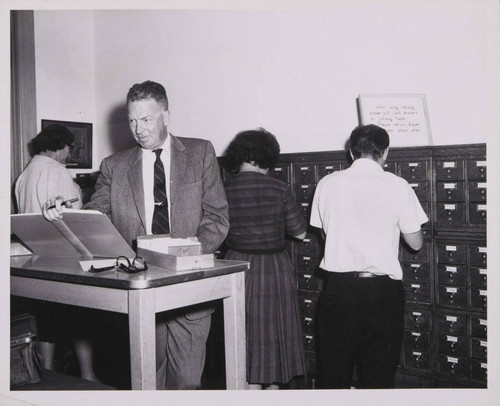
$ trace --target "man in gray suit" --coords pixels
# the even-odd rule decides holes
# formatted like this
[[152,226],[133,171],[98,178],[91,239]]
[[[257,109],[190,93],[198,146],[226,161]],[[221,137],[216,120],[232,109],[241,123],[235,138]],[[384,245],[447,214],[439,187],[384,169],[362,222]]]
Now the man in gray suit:
[[[147,81],[131,87],[127,96],[129,126],[138,145],[125,151],[116,153],[104,159],[101,165],[95,192],[84,208],[98,210],[109,216],[113,224],[128,243],[133,247],[137,236],[155,233],[154,217],[157,206],[162,206],[153,191],[156,177],[155,167],[157,158],[162,161],[166,188],[165,204],[168,218],[167,226],[172,238],[196,237],[201,244],[203,253],[213,253],[225,239],[229,227],[227,203],[216,156],[212,144],[206,140],[176,137],[169,133],[167,127],[169,120],[168,99],[164,87],[158,83]],[[162,314],[157,315],[157,389],[199,389],[205,359],[205,348],[211,321],[211,309],[196,307],[167,318]],[[52,197],[45,205],[43,214],[49,221],[62,217],[62,197]],[[55,209],[46,209],[55,203]]]

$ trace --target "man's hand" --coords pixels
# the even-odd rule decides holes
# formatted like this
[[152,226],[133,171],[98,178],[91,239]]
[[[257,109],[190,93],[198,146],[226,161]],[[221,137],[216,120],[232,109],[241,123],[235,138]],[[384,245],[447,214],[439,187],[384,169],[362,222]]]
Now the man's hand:
[[42,213],[45,219],[49,221],[61,220],[63,211],[62,206],[64,199],[61,195],[56,197],[50,197],[48,201],[42,206]]

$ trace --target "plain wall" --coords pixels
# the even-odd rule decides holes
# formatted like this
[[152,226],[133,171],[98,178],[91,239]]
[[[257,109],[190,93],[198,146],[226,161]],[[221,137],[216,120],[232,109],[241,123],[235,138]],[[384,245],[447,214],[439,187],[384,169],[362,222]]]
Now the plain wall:
[[496,39],[498,12],[496,3],[480,1],[428,2],[331,3],[309,8],[273,10],[135,10],[35,11],[38,118],[92,122],[94,126],[94,170],[104,157],[131,144],[132,140],[126,120],[125,95],[132,84],[149,79],[163,83],[168,91],[171,107],[170,131],[176,135],[211,139],[220,156],[230,140],[239,130],[263,126],[277,136],[283,152],[299,152],[343,149],[350,132],[357,123],[356,97],[364,93],[417,93],[426,95],[433,141],[437,145],[486,142],[492,114],[490,80],[494,69],[488,51]]

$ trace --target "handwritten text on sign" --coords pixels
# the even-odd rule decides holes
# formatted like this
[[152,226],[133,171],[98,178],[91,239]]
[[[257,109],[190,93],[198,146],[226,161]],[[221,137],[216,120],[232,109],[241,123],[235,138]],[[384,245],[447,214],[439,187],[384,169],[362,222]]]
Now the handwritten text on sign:
[[374,124],[386,129],[391,138],[391,145],[396,146],[425,145],[430,145],[430,137],[427,120],[423,96],[365,96],[361,95],[359,100],[360,102],[361,124]]

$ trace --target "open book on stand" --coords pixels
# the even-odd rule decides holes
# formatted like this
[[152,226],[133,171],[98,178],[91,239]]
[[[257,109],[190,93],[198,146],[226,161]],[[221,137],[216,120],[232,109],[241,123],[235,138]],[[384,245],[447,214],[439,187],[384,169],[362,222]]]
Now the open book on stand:
[[35,255],[44,256],[74,258],[78,259],[105,258],[115,258],[119,256],[134,258],[136,254],[115,228],[107,216],[98,211],[92,210],[84,210],[64,209],[62,220],[51,222],[45,219],[41,213],[19,214],[11,215],[11,230]]

